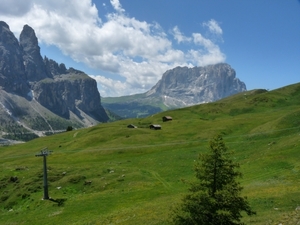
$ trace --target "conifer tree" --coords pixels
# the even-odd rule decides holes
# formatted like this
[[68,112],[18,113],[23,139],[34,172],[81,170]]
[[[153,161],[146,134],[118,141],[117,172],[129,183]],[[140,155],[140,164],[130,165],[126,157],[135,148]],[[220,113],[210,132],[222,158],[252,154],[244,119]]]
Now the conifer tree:
[[210,141],[209,146],[210,153],[206,154],[200,154],[199,159],[195,165],[195,169],[197,181],[192,183],[189,189],[189,193],[184,197],[182,203],[174,211],[173,220],[174,224],[187,225],[242,225],[241,220],[242,216],[241,212],[245,211],[248,215],[252,215],[256,213],[251,209],[246,197],[240,197],[243,188],[237,180],[242,174],[238,171],[239,165],[230,158],[231,154],[226,147],[221,135],[218,135]]

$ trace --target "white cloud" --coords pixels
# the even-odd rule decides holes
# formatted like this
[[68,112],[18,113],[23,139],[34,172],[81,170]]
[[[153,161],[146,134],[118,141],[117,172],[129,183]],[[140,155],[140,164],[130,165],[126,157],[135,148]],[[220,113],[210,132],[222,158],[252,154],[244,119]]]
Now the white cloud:
[[221,28],[217,22],[218,21],[216,21],[212,19],[210,21],[206,22],[203,23],[203,25],[208,27],[210,31],[211,32],[218,35],[222,35],[223,32]]
[[182,34],[177,26],[175,26],[172,31],[173,35],[174,35],[174,39],[177,40],[178,43],[185,42],[190,42],[192,39],[189,37],[187,37]]
[[101,91],[101,96],[122,96],[125,91],[126,93],[126,89],[130,88],[130,86],[126,83],[122,82],[118,80],[114,80],[103,76],[96,75],[90,75],[91,77],[95,79],[98,85],[98,89],[102,90]]
[[0,8],[0,14],[3,15],[9,16],[10,15],[14,15],[21,16],[25,14],[31,9],[32,5],[32,1],[30,0],[25,1],[23,0],[1,0],[0,3],[1,7]]
[[[158,23],[148,23],[125,15],[125,11],[118,0],[109,0],[115,11],[105,15],[99,15],[98,10],[91,0],[54,0],[50,1],[30,0],[0,0],[0,20],[7,22],[13,32],[18,36],[24,24],[31,26],[35,31],[40,42],[49,45],[55,45],[66,55],[78,62],[82,62],[91,67],[109,73],[114,73],[123,77],[123,82],[104,76],[91,76],[97,80],[99,89],[102,96],[116,96],[144,92],[150,89],[161,77],[166,70],[179,66],[202,66],[225,61],[225,56],[214,42],[199,33],[195,33],[189,37],[184,35],[177,26],[172,29],[172,37],[167,35]],[[222,28],[213,20],[204,23],[211,33],[222,35]],[[17,10],[11,10],[12,2],[25,6]],[[175,48],[173,42],[178,42]],[[101,19],[101,17],[105,17],[105,22]],[[25,1],[29,5],[24,5]]]
[[124,12],[125,11],[122,7],[119,1],[120,0],[110,0],[111,3],[114,8],[117,12]]
[[195,60],[197,60],[193,62],[201,66],[212,64],[216,64],[216,63],[225,61],[225,56],[221,51],[218,45],[217,45],[210,40],[204,37],[199,33],[194,33],[193,36],[193,40],[195,44],[200,46],[203,48],[202,51],[197,51],[193,50],[189,51],[190,55],[190,58]]

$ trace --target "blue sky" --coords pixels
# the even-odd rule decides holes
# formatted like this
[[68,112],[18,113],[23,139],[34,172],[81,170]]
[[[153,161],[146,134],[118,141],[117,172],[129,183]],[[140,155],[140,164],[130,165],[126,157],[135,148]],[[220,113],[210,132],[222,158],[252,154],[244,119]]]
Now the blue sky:
[[236,70],[236,76],[246,84],[248,90],[262,88],[271,90],[291,84],[300,82],[300,0],[294,0],[212,0],[150,0],[52,0],[0,0],[0,20],[5,21],[18,38],[23,27],[26,23],[34,29],[39,40],[42,55],[83,71],[92,77],[96,79],[101,96],[119,96],[145,92],[155,85],[165,71],[178,66],[202,66],[222,62],[230,64],[232,68]]

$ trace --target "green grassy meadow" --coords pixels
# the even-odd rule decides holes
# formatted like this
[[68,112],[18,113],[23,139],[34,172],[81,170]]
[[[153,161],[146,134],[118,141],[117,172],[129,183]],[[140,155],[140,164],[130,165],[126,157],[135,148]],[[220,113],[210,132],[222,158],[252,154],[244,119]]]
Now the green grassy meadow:
[[[194,179],[193,165],[199,154],[208,150],[208,141],[215,135],[221,133],[228,148],[234,151],[234,159],[240,163],[243,177],[240,181],[244,188],[243,195],[247,196],[252,208],[257,212],[256,216],[242,218],[246,224],[297,224],[300,220],[300,213],[296,209],[300,203],[300,83],[272,91],[254,90],[238,94],[216,102],[159,113],[146,118],[123,120],[111,123],[101,124],[90,128],[76,130],[33,140],[23,144],[0,147],[0,224],[151,224],[170,224],[171,208],[179,202],[189,187],[188,182]],[[43,158],[34,156],[46,147],[54,152],[47,157],[49,190],[49,194],[56,202],[43,199]],[[149,124],[161,124],[162,130],[149,130]],[[172,121],[162,122],[162,116],[172,116]],[[128,123],[136,125],[136,129],[127,128]],[[10,177],[17,177],[17,181],[12,181]]]

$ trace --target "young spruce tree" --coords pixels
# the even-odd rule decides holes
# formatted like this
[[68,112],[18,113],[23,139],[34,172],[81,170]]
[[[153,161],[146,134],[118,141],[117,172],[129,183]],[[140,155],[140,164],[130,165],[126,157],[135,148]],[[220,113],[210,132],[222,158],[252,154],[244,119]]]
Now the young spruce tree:
[[183,199],[182,203],[174,211],[173,220],[174,224],[187,225],[241,225],[244,224],[240,221],[242,217],[241,212],[243,211],[250,215],[256,214],[252,210],[246,198],[240,196],[242,188],[237,180],[242,174],[238,171],[239,165],[230,159],[231,154],[226,147],[221,135],[217,135],[209,144],[210,149],[210,153],[206,154],[200,154],[199,159],[195,166],[197,182],[192,183],[188,194]]

